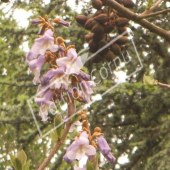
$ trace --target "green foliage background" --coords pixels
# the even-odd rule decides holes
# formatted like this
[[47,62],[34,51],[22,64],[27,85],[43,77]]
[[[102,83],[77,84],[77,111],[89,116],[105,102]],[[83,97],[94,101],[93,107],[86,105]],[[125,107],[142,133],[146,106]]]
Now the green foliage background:
[[[169,99],[170,93],[168,88],[148,86],[143,84],[143,74],[151,75],[160,82],[170,84],[170,55],[169,44],[160,37],[141,27],[136,28],[133,23],[128,26],[133,30],[135,43],[144,67],[138,73],[127,80],[127,82],[115,88],[103,97],[101,101],[96,102],[89,108],[90,112],[91,130],[96,126],[100,126],[112,150],[113,155],[118,158],[122,155],[128,155],[129,163],[122,164],[118,161],[113,166],[107,163],[100,166],[100,169],[114,169],[139,170],[170,170],[170,164],[169,158],[170,154],[170,112]],[[44,139],[40,139],[31,113],[27,104],[27,100],[35,94],[37,87],[32,84],[33,75],[28,73],[28,66],[25,62],[25,53],[20,47],[22,43],[28,41],[30,48],[33,43],[35,38],[37,38],[38,27],[29,24],[28,28],[23,28],[18,26],[17,22],[13,17],[13,12],[17,9],[23,9],[32,13],[31,19],[48,14],[49,18],[53,18],[57,15],[65,17],[67,21],[71,21],[71,25],[69,28],[57,27],[56,34],[70,41],[70,44],[75,44],[78,51],[83,49],[85,30],[76,23],[74,17],[78,14],[67,5],[66,1],[56,0],[52,0],[46,6],[42,0],[33,0],[25,1],[15,0],[8,12],[4,12],[0,10],[0,107],[0,170],[13,169],[9,160],[9,153],[15,154],[22,149],[26,152],[27,156],[31,161],[31,169],[35,169],[41,164],[53,145],[50,135]],[[49,170],[60,169],[73,169],[61,160],[68,145],[64,145],[49,166]],[[147,19],[151,22],[169,31],[169,24],[170,16],[166,14]],[[115,84],[115,80],[106,79],[94,89],[95,93],[101,94],[113,84]],[[127,73],[131,73],[136,67],[139,62],[135,58],[135,51],[129,46],[126,48],[131,52],[134,63],[133,67],[127,66]],[[41,129],[51,129],[52,125],[52,118],[46,123],[42,123],[38,115],[38,107],[35,114],[38,121],[39,119]],[[144,11],[147,6],[143,1],[138,0],[136,6],[133,10],[137,13]],[[81,10],[83,14],[91,13],[91,9],[89,4],[85,4],[85,9]],[[106,63],[99,63],[92,66],[90,63],[89,69],[96,68],[98,69]],[[164,1],[161,6],[156,10],[162,10],[167,8],[166,3],[169,1]],[[74,132],[67,137],[72,139],[77,134]],[[0,2],[1,8],[7,4]],[[3,73],[5,68],[7,71],[7,75]],[[76,1],[77,4],[82,1]],[[146,57],[143,52],[147,53]]]

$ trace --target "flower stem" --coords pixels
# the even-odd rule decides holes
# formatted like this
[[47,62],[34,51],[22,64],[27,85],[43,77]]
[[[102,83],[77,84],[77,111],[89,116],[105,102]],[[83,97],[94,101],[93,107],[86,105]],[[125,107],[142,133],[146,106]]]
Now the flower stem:
[[[64,142],[64,141],[68,134],[71,124],[70,125],[70,121],[69,119],[66,123],[66,127],[62,136],[60,140],[56,142],[55,146],[54,147],[51,151],[49,155],[43,162],[38,169],[39,170],[44,170],[45,168],[49,163],[51,159],[52,159],[56,152],[57,152]],[[69,102],[68,107],[68,112],[69,116],[73,114],[73,107],[74,103],[70,104]]]

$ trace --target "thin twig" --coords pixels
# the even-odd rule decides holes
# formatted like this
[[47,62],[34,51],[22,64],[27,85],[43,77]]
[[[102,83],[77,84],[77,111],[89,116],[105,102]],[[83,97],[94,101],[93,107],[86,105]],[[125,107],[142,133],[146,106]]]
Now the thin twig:
[[156,82],[155,85],[158,85],[164,87],[170,88],[170,85],[169,84],[159,83],[161,82]]
[[159,6],[159,4],[164,0],[158,0],[150,9],[143,12],[142,15],[147,14],[148,14],[153,11],[153,10]]
[[[43,162],[38,169],[39,170],[44,170],[47,165],[48,165],[50,161],[59,149],[63,144],[66,137],[67,137],[71,124],[70,126],[70,121],[69,119],[66,123],[66,127],[62,136],[60,140],[56,142],[56,143],[54,147],[51,151],[49,155]],[[68,114],[70,117],[73,113],[73,108],[72,104],[68,104]]]
[[113,8],[123,15],[127,18],[139,24],[145,28],[146,28],[152,32],[164,38],[168,41],[170,42],[170,32],[167,31],[151,23],[145,19],[138,19],[138,15],[133,12],[130,10],[124,7],[117,2],[113,0],[102,0],[106,3],[105,4]]
[[160,14],[164,14],[170,12],[170,9],[165,9],[167,10],[164,10],[153,13],[145,15],[140,15],[136,18],[141,19],[142,19],[155,16]]

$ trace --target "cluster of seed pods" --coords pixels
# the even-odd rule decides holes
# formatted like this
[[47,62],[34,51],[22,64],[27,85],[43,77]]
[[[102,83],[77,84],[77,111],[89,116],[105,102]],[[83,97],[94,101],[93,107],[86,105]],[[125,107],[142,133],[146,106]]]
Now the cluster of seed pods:
[[[91,0],[92,7],[96,9],[95,13],[91,16],[89,17],[85,15],[79,15],[76,17],[76,21],[87,30],[89,30],[89,33],[85,35],[85,39],[86,41],[89,45],[89,50],[91,53],[95,53],[115,38],[116,37],[111,35],[121,34],[125,32],[127,28],[126,27],[129,21],[127,18],[119,13],[114,9],[110,7],[105,5],[101,0]],[[92,62],[95,63],[105,60],[110,61],[112,60],[117,56],[121,54],[123,49],[124,49],[125,45],[128,41],[127,34],[126,34],[113,43],[109,45],[109,46],[98,53],[93,57]],[[127,8],[133,8],[135,5],[132,0],[115,0],[119,3]]]

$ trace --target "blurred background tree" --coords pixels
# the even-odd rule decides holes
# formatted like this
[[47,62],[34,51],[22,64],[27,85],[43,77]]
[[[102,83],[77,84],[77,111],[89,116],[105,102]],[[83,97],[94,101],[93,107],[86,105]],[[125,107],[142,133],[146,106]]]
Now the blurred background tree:
[[[100,169],[116,169],[135,170],[140,169],[153,170],[157,169],[162,170],[170,169],[169,157],[170,153],[169,147],[170,143],[170,114],[169,99],[170,93],[168,87],[148,86],[143,84],[143,78],[144,74],[149,75],[160,82],[170,84],[169,74],[170,76],[170,48],[168,42],[159,36],[132,22],[129,25],[134,34],[134,41],[143,65],[142,69],[131,77],[126,80],[126,82],[118,86],[108,93],[100,100],[93,103],[89,109],[90,113],[91,129],[97,126],[101,127],[112,149],[112,152],[117,159],[116,163],[113,165],[101,162]],[[31,162],[31,169],[37,169],[49,152],[53,144],[50,135],[42,139],[40,139],[36,126],[26,101],[35,94],[37,87],[32,84],[33,75],[29,70],[25,60],[26,51],[24,51],[27,44],[30,48],[37,36],[38,28],[29,23],[28,27],[21,27],[17,19],[13,17],[15,12],[19,9],[24,22],[28,17],[23,13],[22,9],[30,13],[29,20],[48,14],[49,18],[54,18],[58,16],[71,23],[70,28],[64,28],[57,25],[56,34],[66,39],[66,45],[75,44],[78,52],[84,48],[84,36],[87,32],[75,22],[75,18],[78,14],[79,5],[83,4],[81,13],[86,15],[92,12],[90,3],[83,1],[75,1],[76,10],[72,9],[66,1],[59,0],[43,1],[30,0],[26,1],[15,0],[7,3],[0,2],[0,47],[1,51],[0,56],[0,96],[0,132],[1,136],[0,143],[0,170],[13,169],[9,157],[9,153],[15,154],[23,148]],[[52,160],[48,169],[52,170],[59,169],[73,169],[61,160],[68,146],[63,146]],[[148,21],[157,25],[166,30],[170,30],[168,24],[170,17],[168,14],[162,14],[147,19]],[[129,44],[126,48],[130,53],[133,60],[133,65],[126,66],[115,71],[126,71],[127,75],[133,72],[137,67],[139,63],[134,48]],[[102,94],[118,81],[115,74],[115,79],[102,80],[102,83],[94,89],[95,94]],[[137,0],[133,11],[136,13],[142,13],[147,7],[147,1]],[[38,114],[38,107],[35,114],[40,124],[41,131],[52,128],[52,118],[46,123],[42,123]],[[169,8],[170,4],[168,1],[163,1],[161,5],[155,11],[160,11]],[[107,63],[103,63],[93,64],[89,69],[95,68],[98,70]],[[72,139],[75,135],[74,131],[69,137]],[[71,141],[67,140],[67,144]]]

